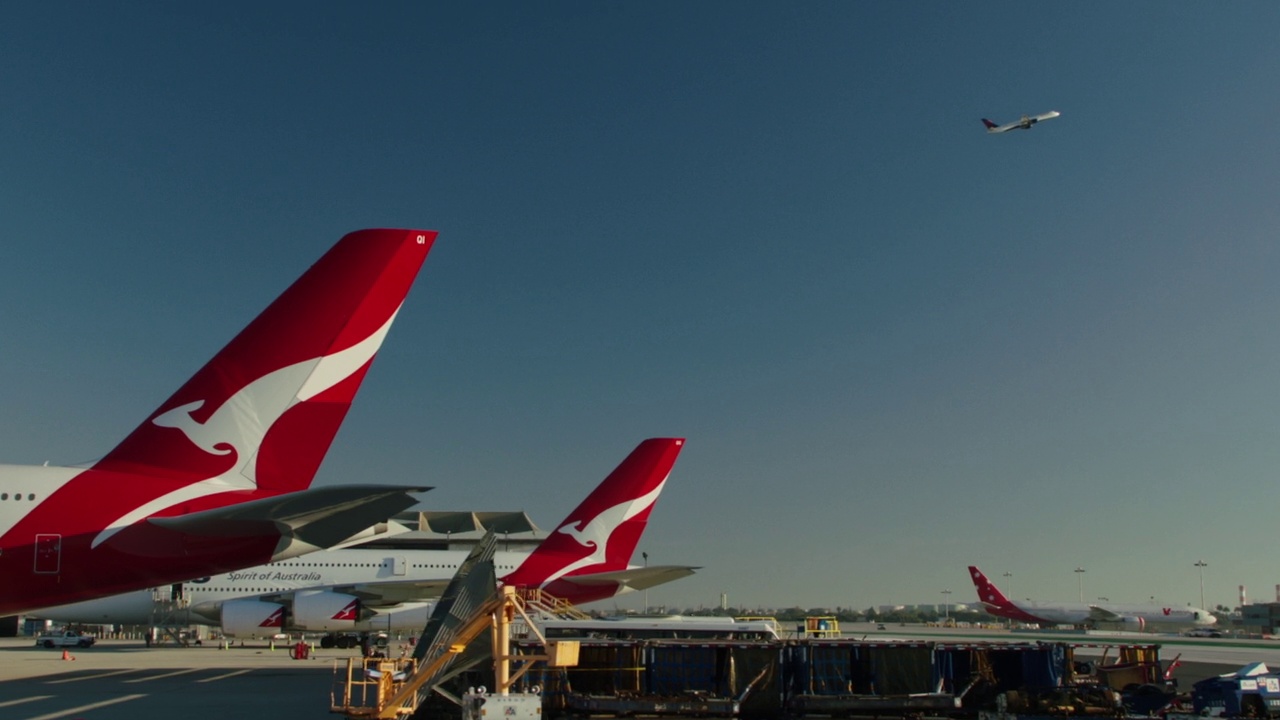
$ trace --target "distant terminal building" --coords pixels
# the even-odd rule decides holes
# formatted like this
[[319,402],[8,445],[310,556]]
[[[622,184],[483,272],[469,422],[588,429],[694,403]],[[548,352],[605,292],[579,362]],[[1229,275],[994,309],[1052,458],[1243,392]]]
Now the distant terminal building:
[[410,511],[398,514],[385,523],[387,532],[357,546],[368,549],[469,550],[482,538],[487,530],[493,530],[497,538],[498,549],[502,551],[530,552],[547,537],[548,533],[538,528],[524,512]]
[[1262,634],[1273,635],[1280,633],[1280,602],[1248,604],[1241,607],[1241,623],[1246,631]]

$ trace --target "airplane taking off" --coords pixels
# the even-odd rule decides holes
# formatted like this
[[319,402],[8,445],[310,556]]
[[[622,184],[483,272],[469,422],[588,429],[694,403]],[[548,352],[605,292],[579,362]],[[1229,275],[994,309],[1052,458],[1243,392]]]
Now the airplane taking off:
[[330,546],[417,502],[410,494],[428,489],[365,484],[307,489],[437,235],[434,231],[377,229],[347,234],[105,457],[85,467],[0,465],[0,615],[130,591],[261,564]]
[[[245,638],[289,630],[322,632],[421,630],[434,604],[426,601],[438,597],[468,554],[460,550],[398,550],[355,548],[323,551],[162,589],[158,602],[151,589],[36,611],[34,615],[46,619],[76,623],[158,624],[167,602],[177,594],[191,611],[173,619],[177,625],[219,623],[225,634]],[[685,440],[677,438],[645,439],[532,553],[497,552],[493,561],[503,584],[540,588],[573,603],[585,603],[648,588],[692,574],[695,568],[683,566],[633,566],[629,562]]]
[[1000,125],[986,118],[982,118],[982,122],[986,127],[988,133],[1003,133],[1011,130],[1022,129],[1029,129],[1033,126],[1041,121],[1059,117],[1061,113],[1057,111],[1051,111],[1043,114],[1032,116],[1025,115],[1018,121],[1004,125]]
[[1190,607],[1180,608],[1138,604],[1049,602],[1011,601],[975,566],[969,566],[969,571],[980,601],[986,611],[993,615],[1023,622],[1045,625],[1069,625],[1095,628],[1099,626],[1113,626],[1118,629],[1156,631],[1178,629],[1196,626],[1212,626],[1218,619],[1206,610]]

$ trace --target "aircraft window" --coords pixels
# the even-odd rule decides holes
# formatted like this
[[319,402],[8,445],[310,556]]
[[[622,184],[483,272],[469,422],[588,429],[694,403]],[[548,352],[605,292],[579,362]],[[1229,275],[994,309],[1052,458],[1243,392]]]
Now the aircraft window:
[[8,493],[0,493],[0,500],[7,500],[8,498]]

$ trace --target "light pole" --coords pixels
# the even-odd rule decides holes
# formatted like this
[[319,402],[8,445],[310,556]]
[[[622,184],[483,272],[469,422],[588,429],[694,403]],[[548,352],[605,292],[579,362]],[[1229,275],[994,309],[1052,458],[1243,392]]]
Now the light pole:
[[[1009,571],[1005,571],[1002,575],[1005,579],[1006,591],[1008,598],[1013,598],[1016,596],[1012,593],[1011,586],[1011,578],[1013,577],[1013,573]],[[1009,617],[1008,622],[1009,629],[1012,630],[1013,626],[1013,619]]]
[[1200,595],[1200,609],[1206,610],[1204,594],[1204,568],[1208,566],[1208,564],[1202,560],[1199,560],[1193,565],[1199,569]]
[[[649,610],[648,595],[648,588],[646,588],[644,592],[644,614],[648,614]],[[647,569],[648,556],[647,552],[642,552],[643,566]]]
[[1083,602],[1083,589],[1082,580],[1083,574],[1087,571],[1082,567],[1078,567],[1073,571],[1078,575],[1079,597],[1080,602]]
[[953,592],[949,589],[945,589],[940,592],[944,595],[944,625],[949,625],[949,595]]

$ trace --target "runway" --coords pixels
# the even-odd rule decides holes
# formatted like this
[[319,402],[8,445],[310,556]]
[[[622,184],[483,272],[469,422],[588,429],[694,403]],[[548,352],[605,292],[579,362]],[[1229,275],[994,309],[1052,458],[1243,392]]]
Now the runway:
[[[172,716],[188,720],[278,720],[282,718],[335,717],[328,713],[333,665],[357,654],[355,650],[320,650],[318,659],[294,661],[282,645],[273,651],[262,644],[221,650],[215,645],[189,648],[167,647],[147,648],[137,641],[104,641],[92,648],[69,651],[75,660],[62,660],[62,650],[36,648],[32,638],[0,638],[0,716],[8,720],[126,720]],[[879,631],[849,627],[845,635],[875,640],[1025,642],[1038,640],[1106,644],[1125,643],[1162,645],[1161,658],[1167,663],[1181,653],[1182,663],[1173,673],[1185,690],[1196,680],[1237,669],[1248,662],[1262,661],[1280,669],[1280,642],[1141,636],[1118,637],[1011,634],[1006,632],[897,627]]]

